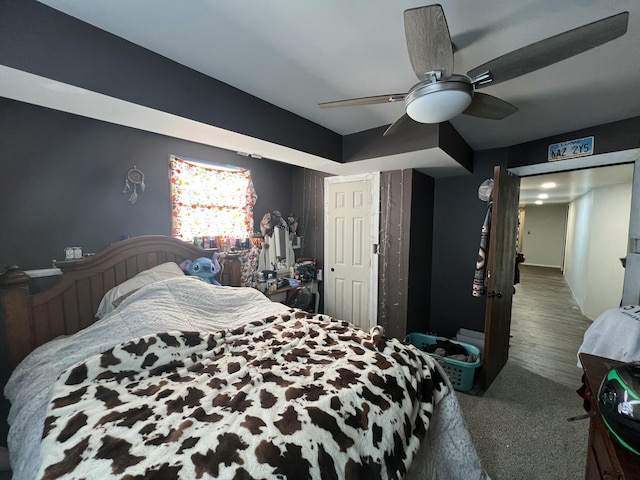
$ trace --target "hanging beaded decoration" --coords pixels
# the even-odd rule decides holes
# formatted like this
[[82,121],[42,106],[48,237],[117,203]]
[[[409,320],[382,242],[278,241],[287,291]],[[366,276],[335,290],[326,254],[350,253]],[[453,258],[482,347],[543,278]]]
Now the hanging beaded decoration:
[[127,173],[125,179],[125,187],[123,193],[131,192],[129,199],[129,203],[135,204],[138,199],[138,190],[141,194],[145,190],[144,175],[135,165]]

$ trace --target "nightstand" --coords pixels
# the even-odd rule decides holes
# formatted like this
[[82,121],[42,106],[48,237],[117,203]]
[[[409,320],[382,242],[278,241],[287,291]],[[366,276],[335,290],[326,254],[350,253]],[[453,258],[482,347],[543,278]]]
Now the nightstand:
[[590,406],[590,413],[594,414],[590,417],[589,435],[585,479],[590,480],[631,480],[640,479],[640,459],[622,447],[612,439],[601,418],[598,408],[597,395],[601,382],[609,370],[621,364],[622,362],[606,358],[582,353],[580,358],[583,368]]
[[[274,302],[278,302],[283,303],[286,301],[288,291],[296,287],[286,286],[280,288],[273,292],[264,292],[264,294]],[[301,283],[301,286],[307,287],[314,296],[315,304],[314,313],[319,313],[320,294],[319,291],[319,282],[316,280],[312,280],[314,281]]]

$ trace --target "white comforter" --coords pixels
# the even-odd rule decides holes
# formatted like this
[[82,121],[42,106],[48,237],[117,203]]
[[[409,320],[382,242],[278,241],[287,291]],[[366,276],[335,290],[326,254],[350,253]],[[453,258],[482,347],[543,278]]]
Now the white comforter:
[[[30,354],[13,373],[5,389],[5,394],[12,404],[9,417],[10,431],[8,439],[14,480],[31,480],[35,478],[40,463],[40,442],[47,405],[51,397],[55,379],[70,366],[127,340],[149,334],[173,330],[210,331],[237,326],[253,319],[260,319],[289,310],[285,305],[271,302],[255,289],[231,287],[215,287],[188,277],[160,281],[145,287],[129,297],[113,312],[91,326],[70,337],[59,338],[42,346]],[[409,473],[409,478],[450,479],[486,479],[465,424],[455,396],[452,392],[438,405],[426,440]]]

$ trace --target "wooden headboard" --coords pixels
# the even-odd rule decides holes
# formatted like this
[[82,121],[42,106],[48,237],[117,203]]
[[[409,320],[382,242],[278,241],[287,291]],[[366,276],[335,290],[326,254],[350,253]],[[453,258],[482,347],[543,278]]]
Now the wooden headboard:
[[[75,261],[57,262],[56,266],[62,270],[61,278],[51,288],[31,295],[29,288],[30,277],[17,266],[10,266],[0,277],[0,303],[4,316],[4,328],[8,357],[7,362],[12,370],[30,352],[38,346],[60,335],[71,335],[96,321],[95,314],[102,298],[107,291],[144,270],[166,262],[180,263],[184,260],[213,255],[211,250],[205,250],[171,236],[138,236],[113,244],[94,256]],[[219,280],[223,285],[240,286],[239,257],[228,254],[222,262],[223,270]]]

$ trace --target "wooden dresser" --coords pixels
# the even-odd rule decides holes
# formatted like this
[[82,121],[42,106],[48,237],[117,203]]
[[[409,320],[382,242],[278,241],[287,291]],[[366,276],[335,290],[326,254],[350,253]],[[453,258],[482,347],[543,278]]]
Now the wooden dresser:
[[609,433],[601,418],[598,410],[597,395],[602,380],[610,369],[622,363],[618,361],[588,354],[579,354],[585,375],[585,383],[591,410],[594,414],[590,420],[588,447],[585,477],[588,480],[633,480],[640,479],[640,457],[635,456],[622,447],[610,437]]

